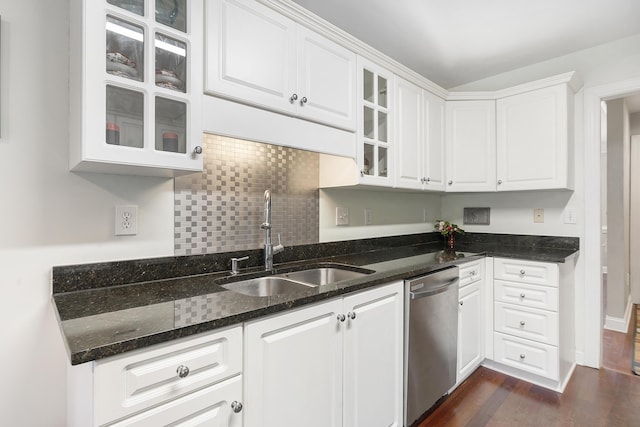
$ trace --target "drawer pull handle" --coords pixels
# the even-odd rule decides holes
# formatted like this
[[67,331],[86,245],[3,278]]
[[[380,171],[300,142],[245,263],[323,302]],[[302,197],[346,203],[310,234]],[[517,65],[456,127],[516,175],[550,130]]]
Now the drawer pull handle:
[[526,358],[525,354],[520,354],[520,359],[523,360]]
[[520,275],[520,276],[524,276],[526,273],[524,269],[523,269],[519,271]]
[[348,319],[354,320],[356,317],[356,313],[354,312],[350,312],[346,315],[350,318]]
[[476,275],[476,271],[474,270],[473,269],[470,273],[470,276],[474,276]]
[[341,322],[344,322],[346,320],[346,316],[343,314],[338,314],[337,316],[337,320]]
[[525,325],[525,321],[521,321],[519,322],[520,326],[524,327]]
[[190,371],[188,367],[184,365],[179,365],[176,371],[178,375],[180,378],[184,378],[188,376]]
[[525,294],[523,293],[522,293],[519,295],[521,296],[519,297],[524,299],[525,298]]
[[231,408],[234,413],[238,413],[242,411],[243,407],[242,403],[237,401],[233,401],[231,404]]

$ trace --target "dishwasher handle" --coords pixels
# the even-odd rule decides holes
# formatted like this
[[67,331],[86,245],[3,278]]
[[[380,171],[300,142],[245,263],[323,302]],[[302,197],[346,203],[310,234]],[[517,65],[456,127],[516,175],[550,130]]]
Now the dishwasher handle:
[[410,298],[413,300],[422,298],[444,292],[448,290],[448,288],[458,283],[459,278],[457,277],[443,284],[441,284],[435,287],[429,287],[428,289],[418,292],[412,292],[414,291],[409,292]]

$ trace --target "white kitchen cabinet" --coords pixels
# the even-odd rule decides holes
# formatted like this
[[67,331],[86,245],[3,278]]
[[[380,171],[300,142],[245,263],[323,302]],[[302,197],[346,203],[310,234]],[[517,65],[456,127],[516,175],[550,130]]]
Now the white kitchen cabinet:
[[496,191],[496,141],[495,100],[471,100],[469,101],[448,101],[446,105],[446,192]]
[[404,337],[403,308],[403,283],[376,288],[344,298],[344,311],[347,317],[344,338],[343,426],[370,426],[379,425],[401,427],[403,416],[403,341]]
[[497,100],[497,190],[504,191],[542,189],[573,189],[573,93],[566,83],[502,98]]
[[396,162],[395,166],[396,176],[396,187],[400,188],[444,191],[444,100],[413,84],[397,76],[395,76],[395,133]]
[[206,0],[206,50],[205,93],[217,96],[352,131],[356,129],[355,95],[356,69],[356,55],[343,47],[299,25],[292,20],[257,2],[248,0]]
[[170,176],[202,170],[202,128],[201,124],[202,70],[202,0],[171,2],[165,0],[143,1],[100,0],[96,1],[72,0],[70,6],[70,170],[164,176]]
[[483,264],[485,260],[477,260],[459,266],[460,272],[458,317],[457,371],[456,382],[458,385],[471,374],[484,360],[484,304],[484,288],[485,284]]
[[319,181],[321,187],[337,187],[363,185],[379,186],[392,188],[395,184],[394,163],[397,148],[394,140],[395,114],[393,74],[374,63],[358,55],[357,62],[357,108],[356,155],[355,159],[343,157],[321,155],[320,160],[320,172]]
[[313,427],[383,425],[400,426],[402,421],[402,371],[403,307],[402,283],[398,282],[358,294],[247,323],[245,327],[245,397],[244,422],[253,427],[283,427],[304,425]]
[[70,406],[75,412],[68,417],[68,426],[77,427],[116,425],[120,426],[193,425],[206,422],[228,427],[242,427],[242,326],[236,326],[138,350],[69,368],[69,380]]
[[445,108],[446,102],[441,98],[423,89],[425,114],[423,115],[424,123],[424,131],[425,137],[424,141],[425,147],[423,151],[423,189],[433,191],[445,191]]
[[569,261],[565,263],[551,263],[513,259],[494,258],[494,293],[493,314],[494,322],[493,345],[493,360],[486,364],[490,367],[561,392],[568,381],[575,366],[575,339],[573,262]]
[[424,180],[423,167],[426,156],[426,147],[424,143],[424,113],[423,90],[419,87],[401,78],[396,76],[395,81],[395,125],[396,135],[395,139],[397,148],[396,161],[396,186],[402,188],[422,189]]

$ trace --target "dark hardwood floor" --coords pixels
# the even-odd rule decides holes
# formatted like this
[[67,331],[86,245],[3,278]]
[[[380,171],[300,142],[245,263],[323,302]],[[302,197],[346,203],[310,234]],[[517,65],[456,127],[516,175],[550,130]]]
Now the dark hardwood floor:
[[640,427],[640,377],[631,374],[631,343],[633,331],[631,327],[627,334],[605,331],[603,339],[604,350],[603,369],[595,369],[578,366],[564,392],[560,394],[482,367],[475,372],[418,426],[420,427],[443,426],[478,427],[485,426],[508,427],[516,426],[607,427]]

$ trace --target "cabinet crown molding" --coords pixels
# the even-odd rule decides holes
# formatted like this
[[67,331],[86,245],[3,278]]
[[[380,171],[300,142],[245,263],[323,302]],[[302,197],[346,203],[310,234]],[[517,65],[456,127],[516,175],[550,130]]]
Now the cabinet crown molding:
[[572,90],[574,94],[582,87],[583,83],[576,71],[569,72],[537,80],[495,91],[480,91],[458,92],[448,92],[447,101],[472,100],[495,100],[506,97],[519,94],[541,89],[561,84],[567,84]]

